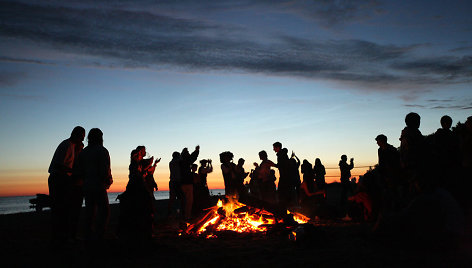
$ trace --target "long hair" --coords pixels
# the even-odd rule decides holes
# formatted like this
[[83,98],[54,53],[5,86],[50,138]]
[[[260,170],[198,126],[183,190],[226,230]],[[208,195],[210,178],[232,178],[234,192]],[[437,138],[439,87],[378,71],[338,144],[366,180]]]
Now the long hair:
[[85,131],[86,132],[84,128],[80,126],[76,126],[72,131],[70,137],[74,139],[75,138],[81,137],[82,139],[85,135]]
[[87,139],[88,141],[88,145],[103,145],[103,132],[98,128],[92,128],[89,132]]

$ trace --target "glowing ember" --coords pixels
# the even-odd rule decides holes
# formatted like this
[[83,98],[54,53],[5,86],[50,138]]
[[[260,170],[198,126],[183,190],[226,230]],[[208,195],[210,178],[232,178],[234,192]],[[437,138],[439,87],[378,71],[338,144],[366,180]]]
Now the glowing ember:
[[[233,231],[239,233],[250,233],[263,232],[267,231],[267,226],[278,223],[273,214],[265,210],[248,207],[241,203],[233,199],[228,200],[224,205],[222,200],[218,201],[217,205],[209,209],[208,213],[197,222],[189,226],[185,232],[188,234],[193,234],[200,235],[204,234],[206,238],[213,238],[217,236],[212,232],[227,231]],[[307,223],[310,219],[301,214],[295,213],[291,213],[296,221],[299,223]]]

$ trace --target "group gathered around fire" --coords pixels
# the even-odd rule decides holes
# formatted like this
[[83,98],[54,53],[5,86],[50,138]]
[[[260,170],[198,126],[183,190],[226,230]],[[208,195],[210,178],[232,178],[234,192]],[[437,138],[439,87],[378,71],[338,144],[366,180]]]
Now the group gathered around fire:
[[[386,136],[380,133],[375,139],[378,145],[378,165],[368,171],[355,182],[351,177],[351,171],[354,167],[354,159],[342,154],[339,164],[341,183],[326,184],[325,179],[326,171],[320,159],[316,158],[313,165],[306,159],[302,161],[292,152],[291,156],[279,141],[272,144],[277,161],[271,161],[266,151],[259,151],[260,163],[254,163],[254,168],[248,171],[243,168],[245,161],[242,157],[235,164],[233,153],[226,151],[219,154],[226,195],[237,198],[242,202],[251,202],[277,213],[286,213],[288,208],[297,210],[312,219],[336,218],[372,222],[376,231],[399,233],[406,235],[433,232],[449,235],[459,235],[464,232],[465,224],[464,212],[472,209],[472,204],[469,191],[472,187],[472,116],[464,123],[459,123],[451,130],[452,120],[449,116],[443,116],[440,121],[441,127],[435,133],[425,136],[420,132],[420,115],[410,112],[405,118],[406,126],[401,132],[399,149],[390,145]],[[107,227],[110,212],[107,191],[113,182],[108,151],[103,145],[103,132],[95,127],[88,132],[88,146],[84,148],[85,129],[79,126],[74,128],[69,138],[60,143],[55,152],[50,165],[48,182],[51,201],[51,221],[53,242],[59,245],[76,239],[80,212],[85,198],[85,235],[87,240],[102,239]],[[152,238],[156,212],[154,192],[158,187],[153,176],[160,159],[146,158],[146,146],[139,146],[130,153],[129,180],[125,191],[119,195],[120,207],[118,236],[125,238]],[[199,216],[205,209],[214,205],[207,184],[207,175],[213,171],[212,159],[199,160],[200,166],[196,164],[200,149],[197,145],[191,153],[186,147],[180,152],[174,152],[168,166],[170,171],[168,217],[180,217],[186,223]],[[279,176],[277,185],[276,169]]]

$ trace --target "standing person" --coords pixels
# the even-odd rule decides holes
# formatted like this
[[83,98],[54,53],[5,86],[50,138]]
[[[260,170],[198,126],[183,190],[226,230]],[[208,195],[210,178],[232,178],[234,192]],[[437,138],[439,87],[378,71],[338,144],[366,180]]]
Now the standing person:
[[278,168],[279,172],[279,178],[278,187],[277,191],[279,200],[279,204],[284,207],[288,207],[290,205],[294,202],[295,192],[293,181],[291,178],[290,162],[288,156],[288,151],[286,148],[282,148],[282,144],[279,142],[275,142],[273,145],[273,149],[277,156],[277,163],[276,167]]
[[326,185],[325,181],[325,177],[326,173],[324,165],[322,164],[320,159],[316,157],[315,162],[313,169],[315,182],[319,190],[320,189],[325,189],[325,185]]
[[[60,143],[56,149],[50,164],[48,171],[50,175],[48,179],[49,194],[52,200],[51,213],[52,241],[55,244],[65,243],[69,235],[69,230],[71,235],[75,236],[75,232],[76,222],[70,225],[69,220],[71,210],[80,213],[80,208],[78,211],[75,205],[70,204],[78,204],[80,198],[80,207],[82,204],[82,196],[79,188],[75,195],[69,196],[74,185],[72,176],[74,165],[80,152],[83,147],[83,142],[85,135],[85,129],[80,126],[76,126],[71,133],[70,137]],[[77,217],[72,216],[78,220],[78,214]]]
[[227,196],[231,196],[235,194],[235,185],[234,181],[236,176],[235,173],[235,167],[236,165],[232,162],[234,157],[233,153],[229,152],[230,151],[226,151],[221,153],[220,154],[220,159],[222,172],[224,181],[225,189],[225,195]]
[[293,181],[293,186],[295,190],[295,199],[298,204],[300,189],[301,182],[300,175],[300,160],[292,150],[290,161],[291,177]]
[[195,212],[199,212],[206,208],[210,207],[210,196],[207,181],[207,177],[209,173],[213,172],[212,162],[209,158],[208,160],[205,159],[200,161],[200,166],[198,169],[198,175],[199,181],[194,186],[195,197],[194,195],[195,203]]
[[414,183],[413,181],[417,174],[424,161],[424,137],[419,129],[421,117],[417,113],[413,113],[413,112],[406,115],[405,120],[406,127],[402,130],[400,139],[400,161],[402,168],[403,168],[410,183],[410,187],[413,188]]
[[460,169],[459,140],[450,129],[453,121],[451,117],[446,115],[441,117],[440,124],[441,122],[441,127],[432,136],[432,141],[430,145],[432,147],[432,151],[434,158],[435,165],[438,169],[437,173],[439,178],[438,185],[442,188],[446,189],[453,193],[458,184],[458,180],[461,176],[458,172]]
[[169,185],[169,197],[168,210],[167,215],[169,216],[173,214],[175,200],[177,200],[182,210],[184,206],[183,199],[183,194],[181,186],[181,168],[180,166],[181,156],[179,152],[174,152],[172,155],[172,159],[169,163],[170,176]]
[[300,187],[300,204],[302,209],[305,213],[311,217],[318,216],[320,208],[323,205],[326,194],[325,189],[319,189],[316,184],[314,180],[314,172],[310,163],[305,159],[301,167],[301,172],[303,175],[303,181]]
[[262,162],[258,166],[257,163],[253,163],[256,167],[254,173],[254,178],[256,185],[258,188],[261,199],[267,202],[272,204],[276,203],[277,198],[276,197],[275,175],[270,174],[272,170],[271,167],[277,166],[269,159],[265,150],[259,152],[259,157]]
[[143,169],[143,156],[146,154],[141,151],[144,146],[138,146],[136,149],[132,150],[130,159],[129,172],[129,180],[124,193],[118,196],[120,203],[120,210],[119,235],[121,238],[135,240],[147,239],[152,236],[153,220],[153,201],[145,184],[145,178],[147,174],[147,171]]
[[158,187],[153,175],[155,171],[157,164],[160,162],[161,158],[157,159],[154,161],[154,157],[152,155],[152,157],[148,159],[144,159],[144,155],[145,157],[147,153],[146,151],[146,147],[141,145],[136,148],[140,160],[139,163],[140,166],[144,177],[143,178],[145,188],[150,196],[152,200],[155,200],[154,194],[154,190],[158,191]]
[[183,192],[185,200],[184,215],[185,220],[190,220],[192,214],[193,198],[194,200],[193,193],[193,176],[191,170],[192,165],[196,160],[199,154],[200,147],[197,145],[194,151],[191,155],[186,147],[184,148],[181,153],[180,169],[182,178],[181,183],[182,192]]
[[246,172],[245,171],[243,166],[245,162],[246,161],[242,158],[241,157],[238,161],[238,163],[235,168],[235,189],[236,191],[240,196],[246,194],[246,189],[244,185],[244,180],[248,175],[250,173]]
[[351,191],[350,176],[351,178],[351,171],[354,167],[354,159],[352,158],[351,157],[349,165],[347,162],[347,157],[346,155],[342,155],[339,164],[341,174],[341,178],[340,179],[342,188],[341,197],[340,203],[342,208],[345,209],[345,206],[347,202],[348,195]]
[[92,128],[88,135],[88,146],[84,148],[78,159],[78,175],[84,180],[84,190],[86,213],[86,234],[89,239],[102,239],[107,227],[109,216],[109,203],[107,191],[113,182],[110,166],[110,158],[108,150],[103,145],[103,132],[97,128]]

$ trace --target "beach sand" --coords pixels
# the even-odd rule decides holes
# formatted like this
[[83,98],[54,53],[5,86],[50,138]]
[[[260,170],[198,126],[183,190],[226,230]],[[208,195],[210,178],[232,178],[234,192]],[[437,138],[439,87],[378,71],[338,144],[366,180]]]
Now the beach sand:
[[404,243],[373,235],[371,231],[372,224],[365,224],[332,220],[323,222],[322,226],[317,226],[294,242],[288,238],[288,233],[276,232],[265,235],[261,234],[240,236],[228,234],[214,239],[208,239],[178,235],[180,221],[166,218],[167,200],[158,200],[157,205],[157,226],[152,243],[144,245],[126,245],[114,236],[118,223],[119,210],[118,205],[112,205],[109,230],[103,243],[91,247],[82,241],[57,249],[50,246],[50,211],[0,215],[0,249],[2,267],[171,267],[201,267],[205,266],[234,267],[250,266],[273,267],[305,266],[336,267],[397,267],[401,266],[432,267],[470,267],[472,253],[471,238],[465,238],[453,245],[431,246]]

